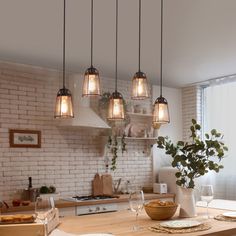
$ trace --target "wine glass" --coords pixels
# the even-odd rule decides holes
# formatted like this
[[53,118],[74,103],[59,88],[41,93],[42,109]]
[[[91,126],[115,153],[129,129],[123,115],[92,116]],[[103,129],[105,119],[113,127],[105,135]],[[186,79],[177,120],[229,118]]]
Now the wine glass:
[[47,226],[47,213],[52,207],[49,198],[45,198],[45,199],[41,197],[37,197],[35,204],[35,213],[38,220],[43,223],[44,226],[45,236],[49,235],[48,234],[46,224]]
[[201,188],[201,200],[205,202],[206,202],[207,206],[207,217],[209,220],[209,214],[208,207],[209,203],[213,200],[213,186],[211,185],[202,185]]
[[143,191],[139,190],[135,191],[134,191],[130,193],[129,199],[129,203],[131,211],[136,213],[136,225],[133,226],[133,230],[137,231],[139,228],[138,223],[137,225],[138,215],[141,211],[143,207],[144,201],[144,196]]

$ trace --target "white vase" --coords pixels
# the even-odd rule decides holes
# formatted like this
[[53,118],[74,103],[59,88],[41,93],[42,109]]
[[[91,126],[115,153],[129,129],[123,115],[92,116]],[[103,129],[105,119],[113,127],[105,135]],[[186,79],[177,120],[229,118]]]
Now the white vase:
[[186,188],[178,186],[177,189],[176,202],[180,204],[180,208],[179,217],[193,217],[197,216],[196,212],[196,208],[194,194],[194,189],[190,188]]

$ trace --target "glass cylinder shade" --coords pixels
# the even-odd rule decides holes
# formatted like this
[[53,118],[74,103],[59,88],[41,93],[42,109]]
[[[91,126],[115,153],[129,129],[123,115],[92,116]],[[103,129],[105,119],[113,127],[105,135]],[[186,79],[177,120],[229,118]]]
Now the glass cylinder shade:
[[145,99],[149,97],[148,89],[148,85],[147,78],[145,74],[145,73],[138,71],[140,72],[136,72],[133,78],[132,83],[132,99],[137,99],[137,100],[141,99]]
[[115,91],[111,96],[109,100],[108,111],[108,115],[107,119],[110,120],[124,120],[125,116],[124,107],[124,103],[122,95],[119,92]]
[[93,67],[91,67],[87,69],[84,76],[83,89],[83,90],[82,96],[92,96],[101,95],[100,86],[100,82],[99,73],[97,69]]
[[72,118],[74,117],[73,110],[72,96],[70,90],[65,88],[63,88],[59,90],[57,94],[55,110],[54,117],[57,118]]
[[153,115],[153,128],[158,127],[159,124],[165,124],[170,122],[169,111],[168,106],[168,104],[167,100],[163,97],[161,96],[157,98],[154,104]]

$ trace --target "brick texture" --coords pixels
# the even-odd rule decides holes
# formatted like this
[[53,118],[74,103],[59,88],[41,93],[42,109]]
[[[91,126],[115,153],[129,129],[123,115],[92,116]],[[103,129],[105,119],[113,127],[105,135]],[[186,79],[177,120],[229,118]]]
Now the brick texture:
[[[101,172],[105,172],[104,158],[101,153],[101,138],[89,130],[81,129],[76,130],[59,127],[53,117],[56,93],[61,85],[60,72],[54,70],[31,66],[4,62],[0,62],[0,169],[0,199],[9,200],[18,196],[16,192],[27,187],[28,177],[32,175],[34,187],[39,187],[44,184],[49,185],[55,185],[58,192],[62,195],[82,195],[91,194],[91,181],[97,171]],[[117,164],[117,170],[112,174],[114,179],[121,177],[123,186],[126,180],[130,180],[133,186],[152,185],[152,160],[145,151],[146,145],[145,141],[129,140],[127,143],[127,152],[123,154],[119,153]],[[9,148],[9,129],[28,129],[41,130],[42,134],[42,147],[39,149],[27,148]],[[118,81],[119,90],[127,100],[130,99],[130,82],[124,81]],[[114,91],[114,79],[102,78],[103,91]],[[151,99],[144,103],[149,109],[151,104]]]
[[190,129],[189,129],[191,125],[191,120],[194,119],[201,124],[202,122],[201,117],[202,111],[201,102],[202,98],[202,94],[201,87],[199,86],[191,86],[187,87],[182,88],[182,104],[183,124],[183,140],[185,141],[189,141],[189,137],[191,134]]

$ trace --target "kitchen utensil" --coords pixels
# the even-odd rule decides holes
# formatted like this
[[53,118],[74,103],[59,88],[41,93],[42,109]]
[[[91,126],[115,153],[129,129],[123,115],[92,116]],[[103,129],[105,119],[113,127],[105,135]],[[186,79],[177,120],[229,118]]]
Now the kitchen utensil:
[[102,195],[111,196],[113,195],[112,180],[112,176],[109,174],[103,174],[101,178],[102,184]]
[[35,202],[36,199],[39,195],[39,190],[37,188],[33,188],[32,185],[32,177],[29,177],[28,180],[28,188],[23,190],[22,195],[22,200],[27,201]]
[[222,214],[224,216],[230,218],[236,219],[236,212],[226,212]]
[[189,228],[198,226],[202,224],[203,223],[195,220],[174,220],[172,221],[168,221],[160,223],[161,226],[167,228],[178,229]]
[[97,173],[96,173],[92,182],[93,196],[101,196],[103,193],[103,188],[101,178],[99,174]]
[[213,200],[213,186],[211,185],[202,185],[201,188],[201,192],[200,190],[201,196],[201,200],[205,202],[206,202],[207,206],[207,218],[209,218],[209,214],[208,207],[209,203]]
[[47,212],[51,210],[51,206],[50,201],[49,199],[45,199],[47,200],[40,198],[42,197],[37,197],[35,204],[35,212],[37,219],[38,219],[43,223],[45,230],[45,236],[49,235],[48,234],[47,228],[46,225],[48,221],[47,214]]
[[93,196],[101,196],[105,195],[107,196],[111,196],[113,195],[112,182],[112,177],[111,175],[106,173],[101,176],[97,173],[95,176],[93,182],[92,180],[93,190]]
[[178,205],[174,203],[170,205],[164,205],[150,204],[151,203],[155,201],[150,201],[150,203],[148,203],[144,204],[144,208],[148,216],[153,220],[165,220],[171,218],[175,213],[177,209]]
[[139,227],[137,223],[138,218],[138,214],[142,211],[144,202],[144,195],[142,190],[136,190],[138,191],[134,191],[130,193],[129,199],[129,203],[131,211],[135,212],[136,214],[136,225],[133,226],[133,230],[135,231],[139,230]]

